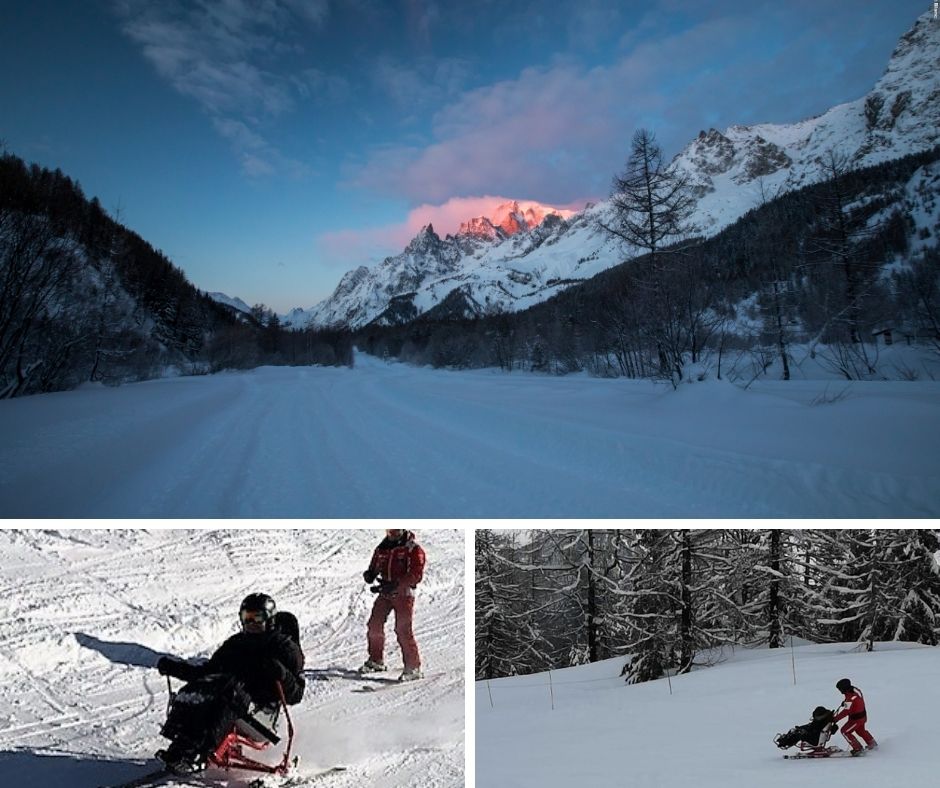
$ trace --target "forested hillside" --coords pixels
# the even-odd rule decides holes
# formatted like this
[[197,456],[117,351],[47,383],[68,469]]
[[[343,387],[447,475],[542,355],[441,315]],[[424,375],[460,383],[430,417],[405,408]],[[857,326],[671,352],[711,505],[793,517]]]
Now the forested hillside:
[[870,651],[876,641],[907,641],[933,645],[940,643],[940,576],[938,532],[928,529],[816,530],[690,529],[674,530],[624,529],[506,531],[481,529],[476,532],[476,676],[480,679],[531,673],[627,655],[623,672],[632,683],[649,680],[707,663],[722,646],[767,644],[772,648],[788,645],[791,637],[817,642],[857,642]]
[[[674,382],[704,375],[750,380],[775,366],[775,374],[789,379],[796,345],[835,375],[849,379],[878,379],[887,373],[879,365],[879,348],[888,343],[916,343],[933,357],[940,351],[940,256],[937,246],[940,220],[940,148],[853,172],[836,153],[818,164],[829,177],[819,183],[775,198],[768,194],[747,214],[713,238],[696,239],[691,226],[685,235],[576,285],[525,312],[492,314],[478,320],[465,320],[462,305],[445,301],[405,327],[368,327],[358,334],[360,346],[372,353],[440,367],[496,367],[564,373],[585,370],[597,375],[660,378]],[[683,187],[665,177],[648,185],[664,194]],[[664,221],[634,211],[631,220]]]
[[274,315],[260,305],[248,319],[202,294],[166,256],[106,213],[96,198],[87,199],[78,183],[62,173],[27,164],[10,153],[0,156],[0,398],[72,388],[83,382],[96,381],[112,385],[174,373],[191,374],[269,364],[350,363],[352,346],[342,332],[284,332]]

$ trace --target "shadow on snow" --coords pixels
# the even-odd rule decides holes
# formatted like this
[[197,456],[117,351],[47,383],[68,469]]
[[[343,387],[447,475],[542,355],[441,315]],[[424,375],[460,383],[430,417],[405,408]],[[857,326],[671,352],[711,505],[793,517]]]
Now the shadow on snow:
[[119,664],[147,668],[155,668],[158,658],[169,655],[136,643],[105,641],[88,634],[78,632],[73,634],[78,643],[82,646],[98,652],[114,663]]

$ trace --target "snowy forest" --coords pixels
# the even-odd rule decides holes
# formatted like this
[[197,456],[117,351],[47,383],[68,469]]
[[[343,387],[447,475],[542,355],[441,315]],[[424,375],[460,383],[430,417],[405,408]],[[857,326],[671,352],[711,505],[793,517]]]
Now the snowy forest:
[[106,213],[97,198],[87,199],[80,184],[62,173],[26,163],[10,153],[0,154],[0,398],[71,389],[86,381],[112,385],[175,374],[204,374],[225,369],[243,369],[265,364],[298,364],[349,365],[353,357],[349,335],[340,331],[289,331],[280,326],[276,314],[258,304],[249,316],[217,303],[193,286],[165,255]]
[[790,530],[718,529],[592,529],[514,530],[477,529],[475,544],[475,671],[478,680],[537,672],[623,656],[625,680],[634,683],[686,672],[719,659],[723,649],[736,646],[786,647],[795,638],[813,642],[856,642],[869,651],[880,641],[909,641],[932,645],[940,644],[940,533],[931,529]]

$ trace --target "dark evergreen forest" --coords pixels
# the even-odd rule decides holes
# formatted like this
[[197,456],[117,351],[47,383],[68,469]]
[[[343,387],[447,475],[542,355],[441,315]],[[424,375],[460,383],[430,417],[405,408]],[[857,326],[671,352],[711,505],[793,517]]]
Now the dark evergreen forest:
[[940,643],[940,576],[938,531],[927,529],[794,530],[714,529],[554,529],[520,531],[477,529],[475,547],[475,659],[477,679],[525,674],[623,656],[623,674],[629,682],[646,681],[717,661],[726,649],[742,646],[785,647],[793,637],[814,642],[857,642],[862,649],[873,650],[880,641],[910,641],[933,645]]
[[87,199],[78,183],[62,173],[27,164],[12,154],[0,155],[0,398],[67,389],[92,380],[111,385],[159,376],[172,366],[181,374],[199,374],[229,368],[248,368],[264,364],[351,364],[352,348],[350,336],[342,331],[285,331],[272,313],[259,305],[250,317],[218,304],[194,287],[162,253],[106,213],[96,198]]
[[[585,370],[595,375],[676,380],[693,374],[750,379],[764,373],[775,360],[782,361],[786,379],[796,343],[808,347],[832,372],[848,379],[878,378],[878,345],[890,330],[890,341],[917,342],[940,354],[940,253],[936,245],[915,254],[910,247],[915,233],[905,189],[915,171],[940,159],[940,148],[853,172],[837,157],[819,164],[830,178],[764,202],[711,238],[685,238],[662,250],[626,261],[523,312],[494,314],[467,320],[459,292],[418,318],[397,326],[368,326],[357,333],[356,343],[372,354],[438,367],[468,368],[498,366],[507,371],[522,369],[561,374]],[[933,206],[940,197],[940,180],[935,177],[923,202]]]

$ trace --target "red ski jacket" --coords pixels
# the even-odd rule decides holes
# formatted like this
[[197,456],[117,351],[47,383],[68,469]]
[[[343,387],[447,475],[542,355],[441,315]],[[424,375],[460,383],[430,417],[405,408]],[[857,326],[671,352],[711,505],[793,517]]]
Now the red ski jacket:
[[401,589],[407,589],[405,593],[409,593],[422,581],[426,557],[423,549],[415,541],[414,534],[408,531],[404,540],[396,540],[384,539],[374,551],[369,568],[370,571],[383,580],[396,582]]
[[853,721],[858,720],[867,720],[867,713],[863,696],[861,692],[858,688],[853,687],[849,692],[844,693],[844,699],[843,703],[833,719],[833,721],[838,721],[846,717]]

